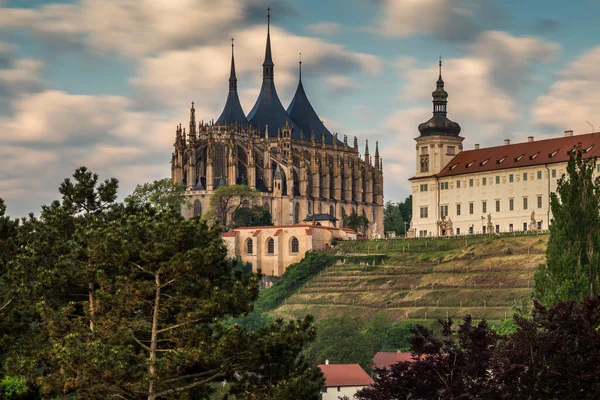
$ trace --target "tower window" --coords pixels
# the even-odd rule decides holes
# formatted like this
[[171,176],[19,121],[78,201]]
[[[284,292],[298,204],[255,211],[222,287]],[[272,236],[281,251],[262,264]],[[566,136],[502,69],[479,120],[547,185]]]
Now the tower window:
[[291,252],[294,253],[298,253],[299,251],[299,242],[297,238],[295,237],[294,236],[291,240]]
[[487,212],[487,203],[486,201],[482,201],[482,212],[485,213]]
[[253,243],[252,239],[248,238],[246,242],[246,246],[247,254],[253,254]]

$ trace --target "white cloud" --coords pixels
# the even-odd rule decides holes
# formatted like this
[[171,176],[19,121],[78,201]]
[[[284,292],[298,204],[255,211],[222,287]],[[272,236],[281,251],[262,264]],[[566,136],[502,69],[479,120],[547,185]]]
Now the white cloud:
[[471,0],[383,0],[379,14],[376,27],[367,29],[378,34],[389,37],[406,37],[418,34],[430,34],[448,40],[468,40],[475,36],[481,29],[475,22],[478,11],[484,6],[486,2],[478,2]]
[[12,46],[6,43],[0,42],[0,116],[7,114],[10,110],[13,101],[20,98],[24,95],[40,90],[44,85],[39,75],[43,67],[43,62],[31,59],[19,59],[14,57]]
[[328,77],[325,79],[329,86],[329,90],[330,94],[334,95],[338,95],[350,92],[357,87],[356,83],[350,77],[341,75],[334,75]]
[[175,48],[183,48],[200,45],[211,41],[217,37],[228,36],[228,31],[243,22],[252,7],[263,6],[262,0],[253,0],[241,2],[237,0],[165,0],[80,0],[72,4],[48,4],[36,9],[0,8],[0,28],[23,28],[56,40],[76,42],[82,41],[92,49],[102,52],[116,52],[128,57],[136,57]]
[[340,32],[342,27],[341,24],[332,22],[324,21],[326,22],[321,22],[308,25],[305,29],[309,34],[314,35],[318,35],[329,36],[334,35]]
[[591,128],[587,122],[593,125],[596,132],[600,131],[600,122],[597,111],[600,107],[600,100],[597,95],[600,91],[600,71],[597,67],[600,62],[600,46],[588,51],[577,58],[559,73],[560,79],[551,85],[547,93],[539,97],[534,103],[532,115],[532,120],[535,125],[548,129],[559,130],[573,130],[577,133],[591,132]]

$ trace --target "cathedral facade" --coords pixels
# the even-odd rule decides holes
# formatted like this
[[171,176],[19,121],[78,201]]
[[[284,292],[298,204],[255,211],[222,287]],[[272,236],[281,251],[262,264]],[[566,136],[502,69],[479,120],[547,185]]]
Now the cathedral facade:
[[173,183],[184,184],[187,204],[182,207],[182,214],[188,218],[208,212],[210,195],[220,186],[244,184],[261,194],[255,202],[270,211],[275,225],[301,224],[311,216],[327,214],[337,219],[341,228],[345,216],[355,213],[366,217],[370,222],[368,237],[383,237],[383,165],[376,142],[374,157],[371,157],[367,141],[362,157],[359,152],[357,137],[350,146],[346,136],[341,140],[326,128],[310,103],[302,84],[301,65],[297,90],[288,108],[284,108],[275,90],[274,65],[271,49],[269,23],[267,33],[262,86],[257,100],[251,111],[246,116],[239,101],[232,43],[232,54],[228,96],[223,110],[216,122],[197,121],[193,102],[190,112],[189,130],[177,126],[171,165]]

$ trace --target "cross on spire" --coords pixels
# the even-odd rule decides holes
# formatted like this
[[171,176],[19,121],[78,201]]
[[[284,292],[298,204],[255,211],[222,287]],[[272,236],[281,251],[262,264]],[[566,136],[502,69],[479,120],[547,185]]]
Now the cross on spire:
[[270,5],[267,10],[268,12],[268,33],[270,30]]
[[301,57],[302,53],[299,53],[299,79],[301,82],[301,79],[302,75],[301,77],[302,72],[301,68],[302,64],[302,60]]

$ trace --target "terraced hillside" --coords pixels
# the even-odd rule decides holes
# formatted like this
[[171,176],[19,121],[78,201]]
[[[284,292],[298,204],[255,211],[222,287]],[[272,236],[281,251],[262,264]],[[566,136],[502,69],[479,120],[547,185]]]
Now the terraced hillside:
[[339,246],[337,264],[323,271],[297,292],[275,311],[278,316],[297,317],[310,313],[321,319],[335,317],[348,314],[368,318],[379,312],[387,313],[391,319],[430,319],[449,316],[458,318],[470,313],[475,318],[497,320],[512,316],[513,307],[520,304],[520,300],[529,297],[535,269],[545,260],[545,252],[548,235],[531,235],[458,239],[405,241],[401,240],[346,242]]

